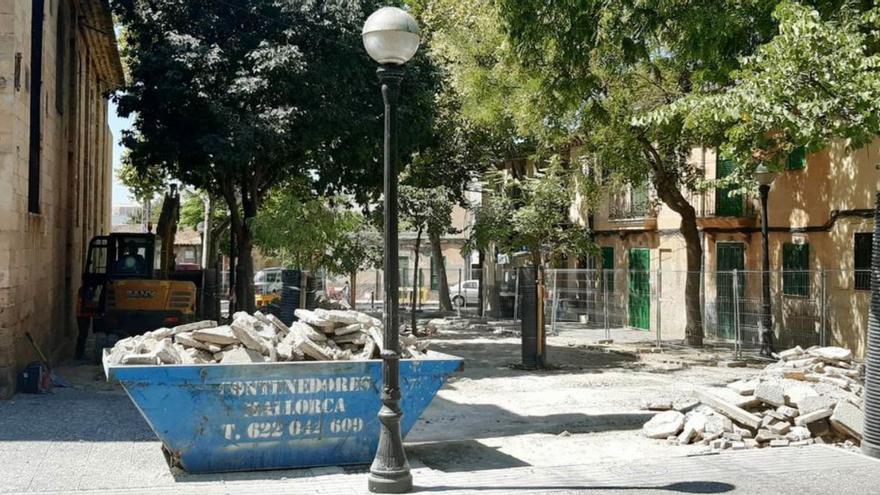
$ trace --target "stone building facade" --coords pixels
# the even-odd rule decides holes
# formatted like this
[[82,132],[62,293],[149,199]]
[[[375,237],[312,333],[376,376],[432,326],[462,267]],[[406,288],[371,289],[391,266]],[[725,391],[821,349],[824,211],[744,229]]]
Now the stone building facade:
[[124,77],[107,0],[0,0],[0,398],[14,394],[15,374],[37,356],[24,336],[28,331],[51,360],[71,355],[76,333],[75,304],[87,245],[92,236],[109,232],[111,210],[112,138],[108,124],[108,93],[123,83]]

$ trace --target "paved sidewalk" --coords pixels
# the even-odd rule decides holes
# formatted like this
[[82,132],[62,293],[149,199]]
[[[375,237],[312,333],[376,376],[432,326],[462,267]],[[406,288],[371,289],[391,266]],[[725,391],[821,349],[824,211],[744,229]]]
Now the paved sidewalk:
[[[519,354],[518,341],[464,334],[435,340],[435,348],[467,357],[466,371],[450,381],[406,438],[418,493],[483,494],[558,493],[623,494],[716,493],[792,495],[832,494],[863,495],[880,493],[880,465],[874,460],[841,450],[821,446],[735,452],[720,455],[684,456],[706,448],[671,447],[664,442],[644,438],[638,430],[651,414],[636,409],[642,398],[686,396],[688,387],[731,380],[743,371],[723,368],[693,368],[667,372],[654,370],[623,354],[591,352],[566,345],[567,336],[557,337],[551,352],[565,366],[555,371],[528,373],[505,366]],[[355,494],[366,493],[366,466],[201,475],[169,471],[155,436],[121,388],[105,381],[98,367],[78,366],[58,370],[78,387],[58,390],[49,396],[19,395],[8,401],[0,401],[0,494]]]
[[[781,495],[874,494],[880,483],[880,464],[868,458],[829,447],[814,446],[771,451],[767,449],[715,455],[674,458],[637,463],[601,463],[546,467],[525,467],[494,470],[445,473],[422,467],[414,467],[415,493],[474,494],[541,494],[548,493],[635,494],[703,493],[708,494]],[[349,495],[367,493],[365,468],[347,470],[333,468],[212,475],[161,475],[150,480],[148,476],[133,476],[137,468],[158,469],[162,466],[132,466],[128,473],[104,473],[90,468],[90,473],[65,479],[55,479],[51,488],[37,481],[24,490],[10,490],[0,486],[1,493],[46,494],[177,494],[181,495],[228,494],[310,494]],[[60,474],[49,471],[38,474],[47,477]]]

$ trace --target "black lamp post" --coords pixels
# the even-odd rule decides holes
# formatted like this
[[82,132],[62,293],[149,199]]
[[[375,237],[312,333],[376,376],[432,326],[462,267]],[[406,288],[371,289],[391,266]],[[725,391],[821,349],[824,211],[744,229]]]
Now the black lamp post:
[[762,261],[762,302],[761,335],[761,356],[770,357],[775,350],[773,344],[773,328],[770,297],[770,273],[768,227],[768,197],[771,186],[776,176],[775,172],[770,171],[765,164],[760,164],[755,171],[755,177],[759,184],[759,189],[761,205],[761,227],[763,260]]
[[379,413],[380,433],[378,448],[370,470],[368,485],[370,491],[378,493],[406,493],[412,490],[412,478],[403,445],[400,426],[402,411],[400,407],[399,362],[400,357],[398,295],[398,220],[397,113],[396,105],[400,84],[404,74],[403,66],[417,51],[420,41],[420,30],[412,16],[399,8],[383,7],[372,14],[365,22],[362,33],[364,45],[368,53],[380,66],[378,72],[385,109],[384,146],[384,254],[385,293],[384,310],[383,382],[381,397],[382,406]]

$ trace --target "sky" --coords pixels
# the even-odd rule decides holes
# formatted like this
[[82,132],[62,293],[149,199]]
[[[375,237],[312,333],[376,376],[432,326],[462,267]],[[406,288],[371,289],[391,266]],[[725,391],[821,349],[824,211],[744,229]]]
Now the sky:
[[122,152],[124,148],[120,143],[122,131],[129,128],[131,124],[130,119],[125,119],[118,117],[116,109],[116,105],[111,101],[109,104],[109,123],[113,139],[113,174],[112,205],[114,206],[134,203],[127,188],[120,183],[117,178],[117,171],[121,163]]

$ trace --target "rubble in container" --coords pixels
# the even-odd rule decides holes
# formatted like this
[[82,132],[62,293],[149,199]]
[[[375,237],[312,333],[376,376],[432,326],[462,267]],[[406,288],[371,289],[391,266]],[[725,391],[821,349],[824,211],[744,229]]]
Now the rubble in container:
[[643,404],[644,409],[664,411],[656,415],[643,426],[643,434],[650,438],[665,439],[674,444],[683,445],[701,442],[714,450],[796,446],[819,444],[834,444],[850,447],[860,444],[864,420],[863,401],[864,365],[853,362],[852,351],[837,347],[811,347],[806,350],[797,347],[775,354],[779,361],[768,366],[752,377],[734,382],[725,386],[696,391],[697,402],[675,409],[668,400],[655,400]]
[[[378,358],[383,347],[383,331],[381,321],[364,313],[348,310],[317,309],[313,311],[298,309],[294,313],[299,320],[288,326],[272,314],[237,312],[229,325],[219,325],[214,321],[204,321],[182,325],[172,328],[162,328],[118,341],[110,352],[108,359],[111,364],[133,365],[180,364],[240,364],[269,362],[349,360]],[[427,343],[409,334],[400,334],[402,358],[419,358],[425,354]]]

